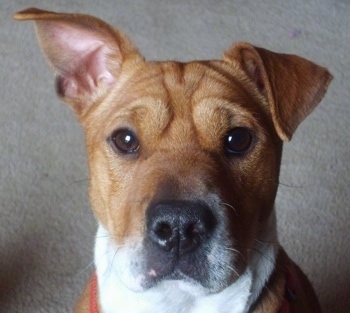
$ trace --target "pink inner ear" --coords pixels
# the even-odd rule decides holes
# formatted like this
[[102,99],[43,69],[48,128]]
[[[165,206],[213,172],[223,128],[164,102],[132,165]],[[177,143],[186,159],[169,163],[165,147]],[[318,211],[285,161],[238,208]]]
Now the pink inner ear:
[[[111,47],[106,44],[105,38],[99,33],[92,30],[87,30],[78,25],[55,22],[46,22],[40,27],[39,32],[45,34],[42,41],[42,45],[49,59],[58,72],[61,82],[59,90],[61,95],[72,98],[78,97],[87,93],[91,95],[96,91],[99,83],[110,85],[114,83],[114,78],[108,67],[108,59],[113,51]],[[113,46],[114,50],[119,49]]]

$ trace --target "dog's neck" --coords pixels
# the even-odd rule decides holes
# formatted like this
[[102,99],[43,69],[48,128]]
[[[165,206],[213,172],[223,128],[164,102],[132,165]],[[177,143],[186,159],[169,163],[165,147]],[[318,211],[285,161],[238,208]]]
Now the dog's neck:
[[279,245],[278,242],[277,232],[276,215],[275,210],[273,210],[267,222],[260,232],[255,240],[255,244],[252,250],[252,255],[249,264],[249,268],[252,272],[252,280],[251,293],[246,305],[246,309],[243,311],[244,313],[249,312],[249,310],[252,305],[257,299],[261,293],[263,288],[266,284],[275,267],[275,262],[277,255]]
[[[195,291],[187,284],[180,281],[166,281],[159,284],[155,287],[143,292],[135,292],[130,290],[122,283],[117,275],[113,271],[108,261],[106,256],[110,247],[109,233],[101,226],[99,226],[95,248],[95,261],[98,280],[98,284],[102,313],[154,313],[154,311],[168,313],[197,313],[201,312],[222,313],[247,313],[252,305],[257,300],[275,267],[275,260],[278,248],[275,211],[273,211],[270,216],[268,221],[257,237],[251,251],[249,264],[247,268],[237,281],[219,293],[207,295],[196,287]],[[114,247],[114,253],[119,247]]]

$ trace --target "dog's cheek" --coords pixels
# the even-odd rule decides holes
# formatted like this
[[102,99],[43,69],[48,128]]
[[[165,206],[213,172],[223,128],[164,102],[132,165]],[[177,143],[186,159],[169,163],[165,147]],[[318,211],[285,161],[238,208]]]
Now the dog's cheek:
[[[253,155],[249,156],[245,159],[232,161],[231,166],[222,173],[221,180],[222,184],[220,189],[222,193],[222,198],[224,203],[230,204],[230,206],[224,206],[225,214],[227,217],[229,231],[232,238],[234,238],[242,255],[242,260],[246,259],[247,251],[251,246],[261,227],[269,216],[273,208],[277,190],[279,170],[280,153],[274,149],[268,144],[264,143],[261,147],[257,147],[257,151],[253,152]],[[263,159],[260,155],[264,155]]]
[[259,154],[265,157],[259,158],[259,162],[256,163],[254,171],[257,172],[256,179],[252,183],[258,197],[258,199],[261,205],[259,212],[259,223],[263,225],[268,217],[269,217],[274,205],[278,187],[279,181],[280,166],[282,153],[282,142],[275,134],[271,134],[265,142]]
[[91,137],[87,137],[88,156],[90,169],[90,187],[89,191],[91,201],[94,211],[96,217],[108,231],[114,242],[119,245],[123,245],[127,241],[132,239],[134,243],[141,242],[144,229],[144,221],[145,211],[148,205],[149,200],[152,196],[153,192],[153,188],[152,179],[147,175],[148,171],[140,165],[141,161],[124,158],[115,154],[107,145],[95,140]]
[[108,201],[110,192],[109,179],[109,174],[107,168],[103,166],[106,164],[106,158],[102,153],[94,152],[89,154],[90,181],[89,191],[90,199],[92,205],[94,209],[94,213],[96,217],[103,225],[108,230]]
[[115,240],[117,244],[122,244],[128,232],[128,226],[126,222],[131,219],[129,218],[125,196],[127,192],[123,190],[128,188],[128,178],[123,167],[111,153],[103,148],[99,148],[96,144],[93,148],[90,144],[88,151],[88,153],[90,172],[90,183],[89,192],[91,203],[94,209],[94,213],[99,222],[107,229],[111,237]]

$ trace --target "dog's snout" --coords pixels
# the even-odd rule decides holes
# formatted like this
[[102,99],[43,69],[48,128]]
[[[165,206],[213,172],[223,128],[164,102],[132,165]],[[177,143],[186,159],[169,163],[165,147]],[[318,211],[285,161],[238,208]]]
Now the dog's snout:
[[210,238],[216,226],[217,222],[216,218],[208,205],[202,202],[178,201],[171,201],[158,203],[150,206],[147,212],[146,220],[147,224],[147,235],[151,242],[163,251],[178,253],[179,255],[193,251],[199,246]]

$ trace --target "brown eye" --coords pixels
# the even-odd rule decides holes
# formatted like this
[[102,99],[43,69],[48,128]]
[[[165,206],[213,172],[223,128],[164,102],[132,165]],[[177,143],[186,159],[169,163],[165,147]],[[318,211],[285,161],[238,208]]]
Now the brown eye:
[[112,133],[112,134],[109,140],[113,148],[118,152],[124,154],[135,154],[138,152],[140,144],[138,139],[134,132],[128,129],[119,129]]
[[233,128],[227,135],[225,138],[225,152],[226,152],[230,154],[237,155],[242,154],[247,151],[251,146],[253,139],[252,135],[249,129],[242,127],[236,127],[238,128]]

